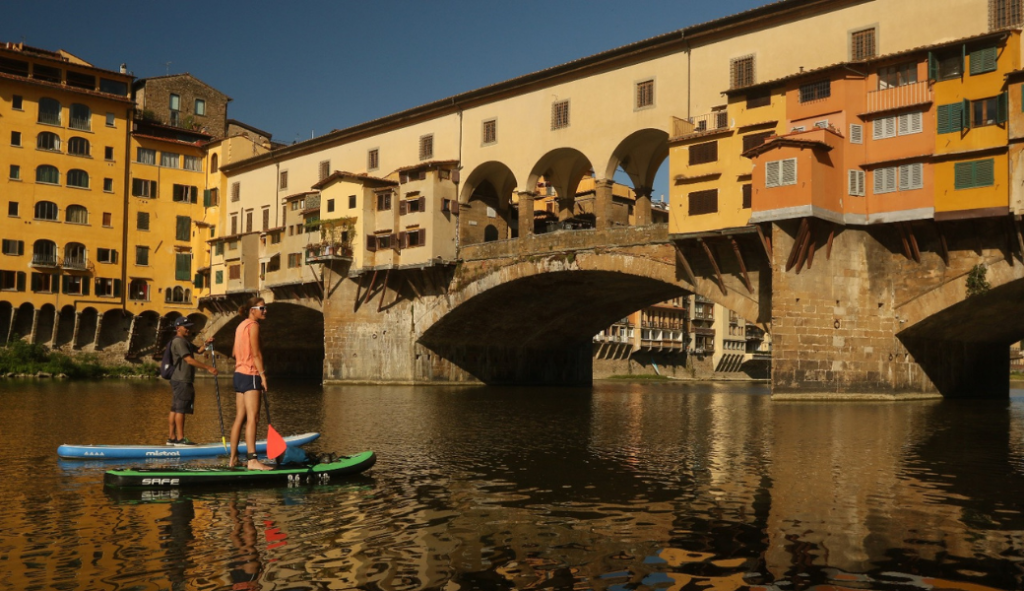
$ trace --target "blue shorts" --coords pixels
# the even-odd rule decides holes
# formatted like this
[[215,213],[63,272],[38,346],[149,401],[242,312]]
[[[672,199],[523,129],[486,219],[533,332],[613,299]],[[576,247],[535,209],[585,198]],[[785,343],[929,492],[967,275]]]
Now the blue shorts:
[[234,372],[233,383],[235,391],[239,393],[243,393],[249,391],[256,390],[263,391],[263,386],[261,376],[257,375],[252,375]]

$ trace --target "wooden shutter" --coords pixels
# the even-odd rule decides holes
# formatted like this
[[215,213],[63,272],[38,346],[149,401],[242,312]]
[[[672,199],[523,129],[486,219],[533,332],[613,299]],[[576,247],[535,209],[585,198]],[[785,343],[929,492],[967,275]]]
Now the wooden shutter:
[[771,161],[766,163],[766,179],[765,183],[766,187],[770,188],[779,186],[781,173],[781,161]]
[[458,215],[460,211],[460,203],[457,199],[451,201],[451,212],[456,215]]
[[996,70],[997,66],[998,51],[996,47],[989,47],[973,51],[969,54],[970,62],[969,60],[970,73],[972,76]]
[[399,215],[403,216],[407,214],[408,209],[407,204],[408,203],[404,200],[400,202],[399,207]]
[[373,252],[377,251],[377,243],[376,236],[370,235],[372,236],[367,236],[367,241],[366,246],[368,251]]
[[61,292],[65,294],[69,293],[70,280],[70,276],[65,275],[61,277]]
[[1008,118],[1008,92],[1002,92],[997,98],[997,108],[996,121],[999,125],[1007,122]]
[[848,170],[848,194],[854,196],[864,196],[865,192],[865,174],[863,171],[853,170]]
[[718,152],[717,149],[717,141],[713,141],[694,145],[689,148],[689,164],[692,165],[717,161]]
[[425,206],[425,196],[421,196],[419,199],[419,207],[418,211],[422,212],[426,211]]
[[938,79],[938,61],[936,57],[933,52],[929,51],[928,54],[928,78],[931,83]]
[[191,255],[188,253],[177,253],[176,256],[175,275],[175,279],[179,281],[185,281],[189,280],[191,273]]
[[16,280],[16,287],[17,291],[21,291],[21,292],[25,291],[26,281],[26,272],[18,272]]
[[711,190],[699,191],[689,193],[688,198],[688,215],[694,216],[718,212],[718,192],[716,188]]
[[403,248],[408,248],[408,232],[400,232],[399,236],[399,240],[400,248],[405,249]]
[[973,163],[969,162],[960,162],[954,164],[954,189],[965,189],[973,187]]
[[994,186],[994,159],[980,160],[973,163],[974,173],[974,186],[979,187]]
[[752,184],[743,184],[742,187],[742,209],[748,209],[752,208]]
[[82,295],[86,296],[90,295],[90,283],[87,278],[83,278],[81,286]]
[[761,133],[756,133],[743,136],[743,153],[753,148],[761,145],[770,137],[775,133],[773,132],[765,132]]
[[971,127],[971,101],[965,98],[961,103],[961,125],[960,130],[969,130]]
[[211,207],[211,190],[207,189],[205,190],[204,191],[204,207]]
[[421,246],[425,246],[426,244],[426,228],[422,228],[418,230],[419,236],[419,242],[418,242]]

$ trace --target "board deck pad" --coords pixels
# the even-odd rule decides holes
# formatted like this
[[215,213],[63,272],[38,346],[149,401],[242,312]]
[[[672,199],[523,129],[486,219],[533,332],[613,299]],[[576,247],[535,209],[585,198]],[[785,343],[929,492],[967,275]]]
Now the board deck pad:
[[[128,459],[191,458],[212,457],[229,454],[223,442],[215,442],[190,446],[150,445],[77,445],[65,444],[58,447],[58,457],[66,459]],[[317,431],[284,437],[286,444],[291,447],[304,445],[317,439],[320,435]],[[266,453],[267,440],[257,440],[256,445],[256,453]],[[239,442],[239,455],[248,454],[246,443]]]

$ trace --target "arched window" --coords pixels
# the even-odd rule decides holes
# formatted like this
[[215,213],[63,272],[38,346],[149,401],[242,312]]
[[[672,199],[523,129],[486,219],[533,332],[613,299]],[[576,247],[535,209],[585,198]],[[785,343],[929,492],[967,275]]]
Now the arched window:
[[67,207],[65,215],[65,220],[67,223],[82,224],[88,224],[88,212],[86,207],[79,205],[71,205]]
[[58,209],[55,203],[47,201],[41,201],[35,204],[35,219],[44,220],[51,220],[55,221],[58,220]]
[[171,289],[166,289],[165,292],[165,303],[172,303],[173,301],[173,294]]
[[42,266],[56,266],[56,245],[53,241],[47,240],[37,240],[33,246],[33,255],[32,264]]
[[86,268],[86,248],[82,243],[67,243],[64,249],[64,259],[62,265],[66,268],[78,269],[83,270]]
[[73,137],[69,139],[68,146],[68,154],[83,156],[90,156],[90,145],[87,139],[79,137]]
[[187,303],[191,302],[191,290],[189,289],[185,289],[184,292],[184,302]]
[[59,172],[56,167],[49,165],[39,165],[36,170],[36,182],[40,183],[59,184]]
[[56,134],[49,132],[43,132],[37,135],[37,148],[42,150],[57,151],[61,151],[61,140]]
[[56,125],[61,125],[61,114],[62,108],[60,102],[54,99],[44,97],[39,100],[38,105],[39,110],[37,122],[42,123]]
[[219,168],[219,160],[217,154],[213,154],[211,157],[211,163],[210,167],[212,172],[218,172]]
[[67,186],[72,187],[85,188],[89,188],[89,177],[86,171],[78,169],[73,169],[68,171],[67,176]]
[[90,131],[91,129],[91,111],[89,107],[82,104],[75,103],[70,106],[70,118],[69,127],[75,129]]

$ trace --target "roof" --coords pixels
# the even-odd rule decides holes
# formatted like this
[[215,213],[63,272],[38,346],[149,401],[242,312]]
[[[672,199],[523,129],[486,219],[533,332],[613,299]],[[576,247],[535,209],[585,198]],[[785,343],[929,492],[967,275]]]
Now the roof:
[[831,71],[846,68],[857,74],[866,75],[866,73],[856,71],[856,68],[867,66],[926,51],[983,40],[1005,36],[1009,30],[1021,30],[1019,29],[1005,29],[1000,31],[945,41],[930,45],[916,47],[898,52],[877,56],[868,60],[838,62],[809,70],[801,71],[771,80],[740,88],[725,90],[723,94],[730,95],[745,94],[753,90],[763,89],[804,77],[809,77]]
[[397,173],[407,172],[413,170],[417,170],[423,168],[430,168],[446,166],[455,166],[459,164],[459,160],[432,160],[430,161],[425,161],[417,164],[396,169],[394,172]]
[[159,141],[181,145],[199,148],[203,147],[202,139],[195,142],[188,142],[176,139],[140,133],[141,132],[132,132],[132,136],[138,138],[142,138]]
[[188,72],[158,76],[137,79],[133,84],[133,88],[137,88],[145,86],[146,82],[150,80],[157,80],[184,77],[189,77],[225,97],[226,101],[232,101],[233,99],[215,87],[201,80]]
[[318,190],[327,186],[337,180],[347,179],[359,182],[368,182],[369,184],[386,185],[398,185],[398,182],[382,178],[376,177],[363,173],[356,173],[344,171],[335,171],[311,187]]
[[64,50],[52,51],[28,46],[21,43],[5,42],[0,44],[0,51],[5,51],[17,54],[23,54],[27,57],[57,62],[64,64],[69,64],[77,67],[94,70],[110,75],[118,76],[128,78],[129,83],[134,76],[130,74],[98,67]]
[[267,138],[268,139],[272,139],[272,134],[240,121],[233,119],[228,118],[226,122],[229,126],[233,125],[244,128],[257,133]]
[[316,191],[306,191],[287,196],[282,199],[282,201],[290,201],[302,198],[307,196],[316,194]]
[[823,141],[819,140],[801,139],[793,136],[818,130],[827,131],[832,131],[827,129],[816,128],[807,132],[799,132],[792,134],[770,138],[763,143],[744,152],[740,155],[747,158],[753,158],[767,151],[780,147],[791,147],[821,149],[828,151],[832,150],[833,146]]

